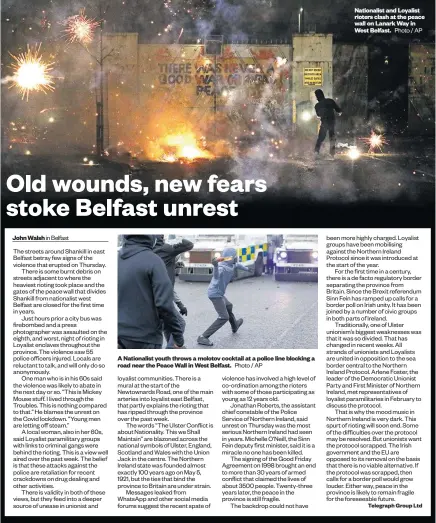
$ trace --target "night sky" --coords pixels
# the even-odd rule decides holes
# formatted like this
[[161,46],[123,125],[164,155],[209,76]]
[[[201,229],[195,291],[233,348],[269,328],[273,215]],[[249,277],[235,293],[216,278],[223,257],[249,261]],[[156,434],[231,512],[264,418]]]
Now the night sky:
[[[61,20],[85,7],[89,16],[98,17],[100,4],[106,13],[107,29],[116,32],[139,32],[141,41],[174,41],[174,37],[183,26],[186,37],[195,37],[209,33],[218,33],[230,38],[286,38],[297,25],[299,7],[304,7],[306,29],[321,32],[333,32],[338,40],[356,40],[352,25],[353,11],[355,7],[420,7],[426,18],[423,25],[425,30],[423,38],[428,41],[434,41],[434,2],[427,0],[412,2],[408,0],[399,0],[395,2],[376,0],[298,0],[140,0],[108,0],[104,2],[88,0],[6,0],[2,2],[3,24],[8,17],[10,26],[19,24],[23,16],[26,22],[36,23],[46,17],[52,26]],[[2,37],[6,43],[11,35],[11,28],[5,27]],[[163,29],[171,24],[171,28],[166,34]]]
[[[105,1],[93,0],[4,0],[2,4],[2,63],[7,66],[10,61],[9,50],[15,54],[23,50],[27,44],[62,42],[63,20],[85,8],[89,17],[101,19],[99,12],[101,7],[105,24],[105,30],[109,32],[138,32],[140,42],[175,43],[183,30],[179,43],[187,43],[210,34],[221,34],[228,40],[238,41],[251,39],[289,41],[290,35],[297,30],[298,10],[304,8],[304,26],[306,31],[333,32],[335,42],[367,42],[369,53],[369,74],[368,99],[379,102],[386,121],[404,121],[407,116],[408,48],[409,41],[434,42],[434,2],[430,0],[414,2],[407,0],[388,1],[372,0],[294,0],[109,0]],[[412,40],[406,35],[355,35],[353,27],[354,7],[385,7],[420,8],[427,18],[422,24],[424,30],[421,38]],[[10,73],[3,71],[2,76]]]

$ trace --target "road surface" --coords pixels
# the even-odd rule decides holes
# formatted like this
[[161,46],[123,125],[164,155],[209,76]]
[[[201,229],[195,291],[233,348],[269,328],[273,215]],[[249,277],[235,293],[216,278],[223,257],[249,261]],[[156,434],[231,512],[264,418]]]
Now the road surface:
[[[347,149],[339,148],[335,161],[329,161],[326,144],[319,159],[315,159],[312,142],[304,142],[296,149],[289,150],[274,158],[254,158],[248,154],[230,158],[218,158],[211,161],[201,161],[188,164],[157,162],[144,162],[132,175],[132,179],[138,179],[150,190],[148,197],[185,201],[190,198],[203,201],[206,196],[210,202],[214,196],[221,201],[236,199],[242,201],[248,199],[264,203],[266,198],[280,196],[311,203],[313,207],[317,202],[343,205],[367,202],[382,204],[399,202],[411,205],[433,204],[435,186],[434,163],[434,141],[402,140],[392,140],[392,144],[386,146],[383,153],[373,154],[364,153],[358,160],[352,161],[346,154]],[[92,167],[83,163],[83,156],[26,156],[3,154],[2,158],[4,198],[23,199],[23,192],[9,192],[5,183],[10,174],[31,175],[34,179],[44,173],[47,178],[47,190],[43,197],[65,200],[68,196],[76,198],[90,196],[95,198],[95,193],[54,192],[51,181],[57,179],[105,179],[118,180],[123,178],[129,170],[128,165],[120,164],[106,160],[96,161]],[[268,188],[266,193],[208,192],[207,179],[212,173],[226,179],[265,179]],[[202,179],[202,184],[199,192],[154,193],[154,181],[161,178],[170,179]],[[129,191],[116,194],[126,201],[144,200],[144,194]],[[41,193],[26,193],[26,199],[42,199]],[[112,195],[101,193],[103,200]]]
[[[232,283],[228,286],[226,295],[233,304],[236,317],[244,319],[244,323],[236,334],[232,333],[228,322],[210,338],[215,345],[211,348],[230,349],[317,349],[318,295],[318,286],[316,282],[276,282],[272,276],[264,275],[260,277],[244,279]],[[189,348],[208,349],[196,343],[197,337],[216,319],[217,315],[207,295],[207,282],[189,282],[176,280],[176,290],[188,309],[187,324],[185,334],[185,345]]]
[[[104,160],[91,167],[83,164],[83,155],[75,157],[2,155],[2,203],[39,202],[44,198],[51,203],[66,203],[72,208],[67,222],[69,227],[100,227],[108,224],[106,216],[88,215],[75,218],[76,198],[89,198],[93,206],[97,203],[107,204],[107,199],[122,199],[124,203],[132,205],[156,202],[157,212],[154,221],[165,220],[163,204],[188,204],[186,210],[178,210],[177,226],[196,228],[215,225],[230,228],[235,226],[235,217],[230,214],[214,215],[206,222],[201,209],[198,214],[190,211],[199,203],[238,204],[238,227],[253,227],[274,228],[284,224],[276,222],[281,216],[288,216],[292,227],[348,226],[365,227],[417,227],[430,226],[434,221],[435,185],[434,162],[434,140],[422,140],[415,138],[401,140],[390,138],[390,144],[380,153],[372,155],[366,153],[354,162],[339,148],[337,158],[330,162],[325,145],[320,159],[314,159],[313,141],[298,148],[283,151],[272,159],[253,157],[249,154],[183,164],[159,162],[145,162],[129,175],[129,166]],[[146,194],[125,189],[119,189],[115,192],[55,192],[53,186],[54,179],[63,180],[125,182],[126,178],[131,181],[140,182]],[[263,179],[267,184],[267,192],[208,192],[207,180],[212,173],[227,181]],[[12,174],[29,175],[33,180],[45,174],[47,178],[47,192],[8,191],[6,182]],[[155,182],[162,179],[171,180],[201,180],[200,192],[154,192]],[[132,214],[110,216],[111,227],[132,227]],[[52,217],[40,214],[33,217],[33,227],[52,227]],[[27,227],[26,214],[12,217],[14,227]]]

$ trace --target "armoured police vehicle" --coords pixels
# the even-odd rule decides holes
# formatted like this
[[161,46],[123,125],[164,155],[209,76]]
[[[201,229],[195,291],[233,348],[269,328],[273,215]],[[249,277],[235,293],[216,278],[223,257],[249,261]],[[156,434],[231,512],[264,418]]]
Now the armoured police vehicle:
[[287,235],[284,239],[283,245],[276,250],[275,255],[275,280],[279,281],[288,280],[307,280],[318,281],[318,239],[317,235]]
[[225,247],[234,247],[237,252],[238,262],[252,269],[254,274],[236,270],[233,280],[249,277],[254,275],[258,277],[262,275],[267,261],[267,236],[229,235],[198,235],[194,241],[194,248],[190,251],[183,254],[182,258],[184,266],[180,268],[179,279],[187,281],[211,281],[213,270],[212,259],[220,257]]

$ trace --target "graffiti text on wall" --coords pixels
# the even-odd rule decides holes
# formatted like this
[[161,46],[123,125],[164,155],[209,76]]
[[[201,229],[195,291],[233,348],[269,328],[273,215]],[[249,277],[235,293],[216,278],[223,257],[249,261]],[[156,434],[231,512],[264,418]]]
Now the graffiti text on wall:
[[164,85],[171,84],[169,85],[180,84],[187,84],[191,83],[192,68],[192,64],[188,63],[175,63],[163,64],[159,63],[159,84]]
[[233,89],[239,86],[267,83],[272,80],[273,69],[269,68],[267,73],[263,72],[261,68],[251,64],[229,63],[222,63],[194,65],[190,63],[159,63],[159,81],[160,85],[174,85],[189,84],[195,81],[196,87],[196,95],[203,94],[211,96],[215,94],[222,94],[223,90]]

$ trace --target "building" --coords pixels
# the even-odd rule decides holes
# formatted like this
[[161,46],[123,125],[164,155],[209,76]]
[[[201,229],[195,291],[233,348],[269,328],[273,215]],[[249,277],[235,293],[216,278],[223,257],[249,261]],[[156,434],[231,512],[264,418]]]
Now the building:
[[434,134],[435,126],[435,51],[434,44],[422,44],[414,43],[409,45],[409,83],[408,112],[408,130],[414,133],[427,134]]

